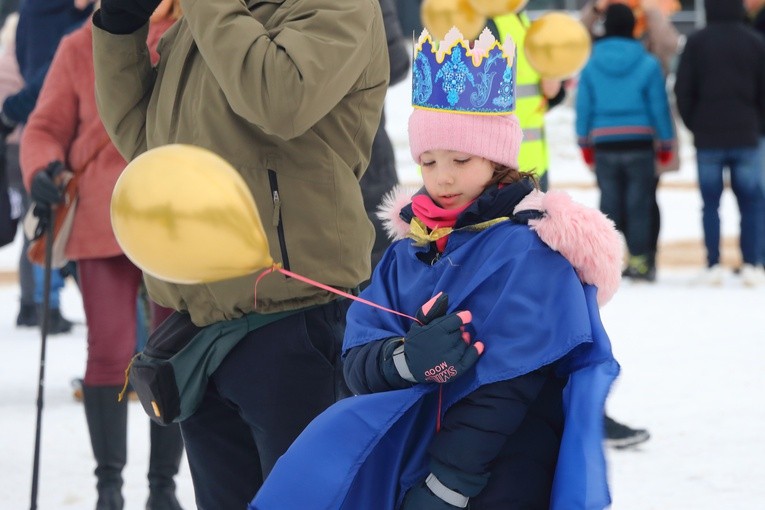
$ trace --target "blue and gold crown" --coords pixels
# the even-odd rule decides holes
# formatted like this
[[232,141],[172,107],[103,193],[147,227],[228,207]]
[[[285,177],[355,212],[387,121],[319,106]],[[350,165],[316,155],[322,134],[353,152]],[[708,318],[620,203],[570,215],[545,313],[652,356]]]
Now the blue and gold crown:
[[427,30],[423,30],[415,46],[412,70],[412,103],[415,108],[458,113],[493,115],[506,115],[515,110],[516,48],[511,38],[507,37],[502,45],[486,28],[472,45],[465,40],[457,28],[453,27],[436,46]]

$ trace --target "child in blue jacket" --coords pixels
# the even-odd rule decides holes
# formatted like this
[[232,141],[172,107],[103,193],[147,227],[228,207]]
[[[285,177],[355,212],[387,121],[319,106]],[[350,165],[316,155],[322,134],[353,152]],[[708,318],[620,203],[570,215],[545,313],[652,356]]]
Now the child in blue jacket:
[[672,148],[675,135],[662,69],[658,59],[649,53],[641,42],[632,36],[636,20],[631,9],[622,3],[613,3],[606,9],[604,22],[605,36],[595,42],[592,56],[580,75],[576,101],[576,131],[583,158],[594,170],[601,193],[600,210],[611,219],[625,236],[630,256],[625,276],[638,280],[655,281],[655,258],[653,237],[652,212],[655,201],[656,159],[666,165],[672,157]]
[[[428,34],[420,37],[414,62],[414,111],[408,123],[412,157],[422,168],[424,187],[412,195],[400,191],[388,199],[384,220],[395,241],[382,258],[362,298],[392,310],[416,314],[416,321],[357,302],[349,310],[344,346],[346,381],[357,396],[341,401],[315,420],[280,460],[250,508],[446,510],[469,507],[474,510],[519,508],[538,509],[605,508],[609,503],[602,446],[603,401],[618,368],[598,315],[598,302],[604,302],[615,292],[620,276],[620,242],[613,225],[598,212],[573,204],[565,193],[539,193],[531,176],[518,171],[518,155],[522,134],[517,118],[512,113],[512,42],[499,46],[488,33],[471,46],[452,33],[436,52]],[[471,49],[485,58],[472,58]],[[302,491],[293,489],[299,479]]]

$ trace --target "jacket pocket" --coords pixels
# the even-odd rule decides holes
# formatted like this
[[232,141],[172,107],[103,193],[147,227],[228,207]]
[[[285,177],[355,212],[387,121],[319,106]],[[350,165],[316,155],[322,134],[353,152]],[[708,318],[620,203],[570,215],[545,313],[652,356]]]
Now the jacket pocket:
[[282,220],[281,207],[281,198],[279,192],[277,176],[276,172],[272,169],[268,169],[268,176],[272,202],[272,216],[271,223],[274,228],[276,228],[279,242],[283,268],[290,271],[290,265],[287,250],[285,234]]

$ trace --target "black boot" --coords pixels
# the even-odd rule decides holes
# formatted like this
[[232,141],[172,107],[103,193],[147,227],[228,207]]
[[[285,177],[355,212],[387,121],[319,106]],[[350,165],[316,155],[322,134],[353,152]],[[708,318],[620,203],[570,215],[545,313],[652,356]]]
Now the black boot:
[[[69,333],[72,329],[73,323],[62,316],[59,308],[50,308],[48,318],[47,333],[50,335]],[[42,326],[43,311],[42,306],[38,306],[38,313],[40,326]]]
[[22,303],[16,321],[16,325],[20,327],[35,327],[39,325],[39,322],[37,305],[33,304],[26,304]]
[[121,389],[119,386],[111,386],[99,387],[83,386],[84,405],[90,436],[92,448],[97,465],[96,470],[98,498],[96,510],[123,510],[124,502],[121,490],[123,484],[122,471],[126,463],[127,451],[127,404],[125,400],[118,402],[118,395]]
[[179,425],[175,423],[163,427],[151,420],[150,425],[150,463],[148,476],[150,493],[146,505],[146,510],[183,510],[175,495],[176,484],[173,478],[178,472],[183,450],[183,442]]

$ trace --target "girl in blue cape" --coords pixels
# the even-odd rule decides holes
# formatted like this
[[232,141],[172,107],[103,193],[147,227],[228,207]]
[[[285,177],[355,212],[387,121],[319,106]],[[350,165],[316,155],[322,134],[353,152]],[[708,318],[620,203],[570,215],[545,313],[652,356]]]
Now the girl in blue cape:
[[414,160],[421,166],[424,186],[412,196],[400,190],[387,200],[383,216],[395,241],[382,258],[361,298],[397,311],[416,314],[417,322],[355,302],[349,310],[344,346],[346,382],[357,396],[340,401],[314,421],[281,459],[250,506],[254,509],[315,509],[426,510],[603,509],[610,504],[602,442],[604,400],[618,369],[597,309],[615,293],[621,274],[621,241],[611,222],[596,210],[578,206],[561,192],[540,193],[530,175],[518,171],[518,154],[522,133],[515,115],[481,115],[416,107],[409,121],[410,146]]

